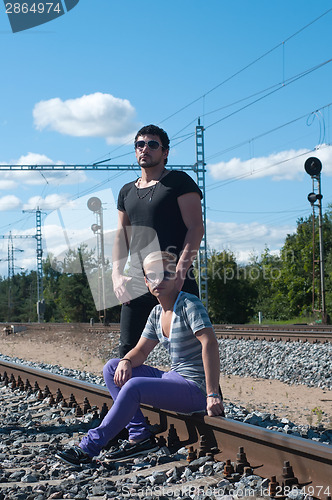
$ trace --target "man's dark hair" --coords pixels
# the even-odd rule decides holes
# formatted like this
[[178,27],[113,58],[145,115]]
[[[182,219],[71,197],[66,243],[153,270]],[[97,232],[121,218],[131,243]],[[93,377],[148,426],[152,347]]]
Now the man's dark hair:
[[154,135],[158,136],[161,142],[163,149],[169,149],[169,145],[170,141],[168,136],[166,132],[161,128],[157,126],[151,124],[141,128],[137,133],[135,137],[135,141],[136,143],[138,137],[140,136],[147,135]]

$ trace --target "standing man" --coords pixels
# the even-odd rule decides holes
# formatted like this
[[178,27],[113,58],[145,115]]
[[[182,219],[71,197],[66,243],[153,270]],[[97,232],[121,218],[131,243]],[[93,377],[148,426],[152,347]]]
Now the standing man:
[[[137,180],[124,185],[120,191],[118,199],[118,228],[113,251],[113,269],[112,273],[114,293],[122,305],[120,324],[120,357],[125,356],[138,342],[150,312],[157,303],[156,299],[151,293],[146,291],[142,269],[142,262],[148,253],[158,250],[167,251],[175,254],[177,259],[176,274],[177,289],[198,295],[198,287],[193,275],[192,264],[197,254],[204,231],[201,206],[202,192],[189,175],[181,171],[172,171],[165,169],[169,152],[169,139],[165,130],[153,125],[148,125],[138,131],[135,138],[135,151],[137,161],[141,168],[141,176]],[[130,264],[129,273],[125,275],[124,269],[130,252]]]

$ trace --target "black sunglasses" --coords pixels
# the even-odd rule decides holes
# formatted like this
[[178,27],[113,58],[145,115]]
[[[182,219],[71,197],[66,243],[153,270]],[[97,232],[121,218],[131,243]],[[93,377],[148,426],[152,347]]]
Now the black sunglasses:
[[157,281],[160,282],[164,280],[170,280],[173,275],[174,277],[175,273],[173,272],[165,271],[161,273],[150,272],[144,275],[149,283],[153,283]]
[[142,149],[146,146],[144,145],[148,145],[149,149],[154,150],[158,150],[160,146],[161,147],[163,148],[163,147],[158,141],[154,140],[144,141],[145,140],[140,140],[135,142],[135,149]]

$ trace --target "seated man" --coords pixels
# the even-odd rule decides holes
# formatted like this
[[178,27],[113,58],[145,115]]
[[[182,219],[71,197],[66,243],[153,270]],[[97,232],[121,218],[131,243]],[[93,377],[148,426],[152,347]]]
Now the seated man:
[[[108,460],[120,460],[158,449],[156,442],[140,409],[142,403],[162,409],[183,413],[206,412],[211,416],[223,415],[223,405],[219,387],[220,362],[217,340],[207,313],[200,300],[194,295],[178,290],[175,282],[176,256],[167,252],[153,252],[146,257],[143,264],[146,285],[159,302],[151,312],[139,342],[123,359],[111,359],[104,367],[104,380],[114,401],[113,405],[99,426],[90,430],[77,446],[58,452],[57,457],[68,463],[76,465],[88,463],[126,426],[129,432],[129,440],[123,442],[118,449],[107,454]],[[168,349],[171,359],[171,370],[167,372],[143,364],[152,350],[160,342]]]

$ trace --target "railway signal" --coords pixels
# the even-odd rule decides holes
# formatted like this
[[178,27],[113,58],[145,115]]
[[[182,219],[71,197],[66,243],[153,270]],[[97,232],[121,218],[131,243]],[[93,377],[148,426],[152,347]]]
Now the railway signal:
[[324,265],[323,242],[322,219],[322,200],[323,196],[321,193],[321,177],[322,163],[317,157],[310,157],[305,162],[304,167],[307,174],[311,176],[312,180],[313,191],[308,194],[308,200],[311,204],[313,211],[313,287],[313,311],[315,311],[314,299],[315,295],[314,289],[315,271],[315,262],[317,262],[315,258],[315,208],[318,207],[319,238],[319,260],[318,258],[320,273],[320,305],[319,310],[322,314],[322,323],[327,324],[327,319],[325,297],[325,288]]

